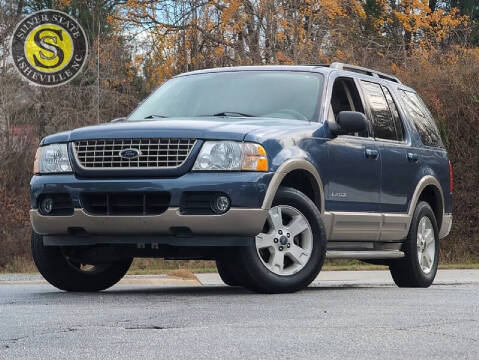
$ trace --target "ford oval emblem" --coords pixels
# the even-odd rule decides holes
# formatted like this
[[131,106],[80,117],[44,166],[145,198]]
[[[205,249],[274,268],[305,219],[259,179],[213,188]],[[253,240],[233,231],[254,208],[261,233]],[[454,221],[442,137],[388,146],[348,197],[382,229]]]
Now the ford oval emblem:
[[131,148],[127,148],[129,149],[125,149],[121,150],[119,154],[122,158],[130,160],[135,159],[141,155],[141,153],[139,150]]

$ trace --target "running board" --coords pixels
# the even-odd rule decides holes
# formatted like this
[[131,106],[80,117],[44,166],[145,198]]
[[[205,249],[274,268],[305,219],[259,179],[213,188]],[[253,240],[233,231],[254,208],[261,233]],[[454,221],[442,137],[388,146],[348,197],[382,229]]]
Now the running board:
[[368,251],[351,251],[333,250],[329,250],[325,253],[327,258],[340,259],[340,258],[345,259],[389,259],[400,258],[404,257],[404,252],[397,250],[390,250]]

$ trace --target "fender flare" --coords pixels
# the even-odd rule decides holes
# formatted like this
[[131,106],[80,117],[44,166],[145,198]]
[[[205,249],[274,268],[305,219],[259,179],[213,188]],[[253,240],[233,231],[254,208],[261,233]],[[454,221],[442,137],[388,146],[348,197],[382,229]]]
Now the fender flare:
[[312,175],[316,182],[319,189],[320,195],[320,199],[321,205],[320,212],[323,212],[325,208],[325,200],[323,183],[319,174],[317,170],[314,165],[310,162],[306,160],[302,159],[289,159],[279,166],[270,182],[263,201],[262,209],[269,210],[271,206],[277,191],[282,181],[286,176],[289,173],[295,170],[303,170],[308,172]]
[[410,202],[408,212],[409,220],[408,229],[409,229],[412,218],[421,194],[426,187],[431,185],[435,187],[438,191],[440,195],[440,198],[442,209],[441,219],[436,219],[438,223],[438,230],[440,229],[442,224],[442,220],[444,217],[444,207],[445,207],[443,190],[438,180],[434,176],[428,175],[421,178],[416,187]]

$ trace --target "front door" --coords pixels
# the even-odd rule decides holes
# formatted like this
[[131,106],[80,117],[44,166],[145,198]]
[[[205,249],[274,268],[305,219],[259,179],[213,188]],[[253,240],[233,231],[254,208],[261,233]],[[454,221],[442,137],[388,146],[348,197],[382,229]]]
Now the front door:
[[[380,155],[374,139],[367,132],[362,134],[356,134],[340,135],[332,139],[328,143],[329,162],[328,167],[328,177],[326,197],[326,211],[369,212],[378,212],[380,208]],[[331,98],[331,103],[329,115],[329,121],[334,121],[340,111],[358,111],[364,113],[364,107],[354,80],[349,78],[337,78],[334,83]]]
[[[350,240],[354,241],[367,240],[377,240],[381,221],[380,208],[380,176],[381,162],[379,150],[373,138],[368,131],[361,134],[338,135],[327,142],[329,158],[327,180],[325,188],[325,210],[332,215],[332,231],[329,235],[329,240]],[[331,95],[331,103],[328,118],[328,122],[334,121],[340,111],[356,111],[364,113],[364,106],[355,81],[349,78],[337,78],[334,83]]]
[[331,211],[370,212],[379,212],[380,208],[380,158],[379,151],[373,139],[356,137],[347,135],[342,135],[328,142],[328,147],[330,163],[328,167],[330,173],[328,187],[328,192],[326,195],[326,210]]

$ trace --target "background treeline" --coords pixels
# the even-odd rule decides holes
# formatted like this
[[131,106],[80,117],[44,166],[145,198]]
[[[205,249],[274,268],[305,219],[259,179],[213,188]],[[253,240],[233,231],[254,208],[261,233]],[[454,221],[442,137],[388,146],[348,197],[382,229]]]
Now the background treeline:
[[[374,68],[397,75],[402,81],[418,90],[435,115],[455,169],[454,222],[452,234],[442,245],[442,259],[449,262],[469,262],[479,260],[479,3],[475,0],[207,0],[158,1],[144,0],[55,0],[45,1],[0,0],[0,268],[18,269],[15,264],[29,262],[29,198],[28,187],[35,149],[40,139],[47,134],[80,126],[104,122],[129,113],[140,100],[165,80],[180,72],[209,67],[258,64],[303,64],[342,61]],[[59,9],[76,17],[83,26],[89,39],[90,57],[84,72],[68,85],[50,89],[34,87],[20,79],[9,58],[9,40],[15,26],[23,15],[47,8]]]

